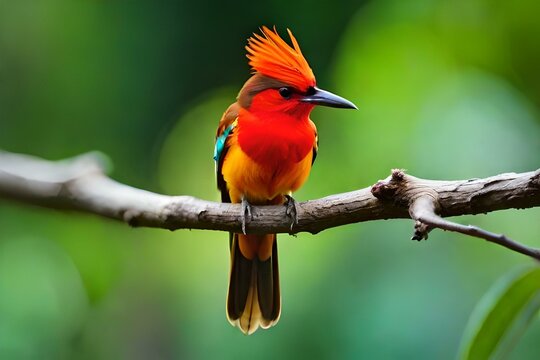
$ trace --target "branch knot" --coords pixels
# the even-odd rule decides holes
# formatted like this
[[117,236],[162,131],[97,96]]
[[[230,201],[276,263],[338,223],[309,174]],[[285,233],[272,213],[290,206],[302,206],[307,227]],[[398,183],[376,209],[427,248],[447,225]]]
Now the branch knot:
[[382,201],[388,201],[393,200],[396,204],[399,199],[398,193],[403,193],[406,187],[405,174],[404,170],[397,169],[393,169],[391,175],[384,180],[380,180],[375,184],[371,188],[371,192],[373,196]]

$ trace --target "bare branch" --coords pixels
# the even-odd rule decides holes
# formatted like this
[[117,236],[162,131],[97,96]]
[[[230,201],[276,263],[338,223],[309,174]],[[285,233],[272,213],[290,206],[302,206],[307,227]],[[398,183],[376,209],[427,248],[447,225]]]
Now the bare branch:
[[449,231],[458,232],[467,235],[484,239],[490,242],[496,243],[517,252],[527,255],[540,261],[540,249],[531,248],[516,242],[501,234],[496,234],[471,225],[464,225],[449,221],[442,218],[435,213],[435,203],[433,198],[429,197],[419,197],[411,204],[410,209],[411,218],[416,219],[415,228],[415,233],[412,239],[417,240],[427,239],[427,233],[434,228],[437,228]]
[[[534,172],[502,174],[488,178],[452,181],[425,180],[408,175],[399,170],[393,170],[392,175],[370,187],[296,204],[298,224],[290,229],[290,218],[286,215],[284,206],[253,206],[252,220],[247,222],[246,233],[276,233],[305,232],[316,233],[325,229],[351,223],[394,218],[411,218],[417,221],[416,239],[426,238],[429,230],[436,227],[483,238],[536,258],[540,259],[539,251],[516,243],[501,235],[496,235],[474,227],[461,225],[446,221],[442,217],[484,213],[502,209],[540,207],[540,169]],[[117,182],[105,176],[103,164],[95,153],[86,154],[71,159],[53,162],[25,155],[0,152],[0,197],[21,201],[46,207],[87,212],[125,222],[132,226],[156,227],[172,230],[184,228],[241,232],[241,206],[237,204],[226,204],[202,200],[189,196],[168,196],[137,189]]]
[[[374,194],[383,200],[388,199],[398,200],[408,206],[410,216],[415,222],[415,231],[411,239],[416,240],[427,239],[430,231],[435,228],[456,232],[475,237],[481,238],[534,258],[540,261],[540,249],[531,248],[516,242],[501,234],[496,234],[471,225],[463,225],[443,219],[439,214],[444,214],[448,216],[463,215],[467,213],[449,215],[447,200],[454,199],[438,187],[430,186],[433,181],[420,179],[405,174],[400,170],[393,170],[391,177],[376,184],[373,188]],[[458,194],[453,198],[460,198],[460,187],[474,183],[482,184],[482,188],[477,188],[478,184],[474,185],[475,189],[474,193],[467,193],[470,205],[474,206],[475,202],[486,203],[490,198],[493,206],[497,200],[502,203],[513,202],[515,208],[523,208],[523,204],[516,200],[517,192],[515,186],[518,179],[515,174],[503,174],[485,179],[475,179],[466,181],[436,182],[440,184],[451,185],[449,189]],[[539,181],[540,177],[540,169],[535,172],[529,173],[530,177],[526,182],[522,183],[522,190],[529,189],[531,197],[537,199],[540,193]],[[483,212],[477,205],[474,213]],[[511,188],[515,188],[509,193],[505,192]]]

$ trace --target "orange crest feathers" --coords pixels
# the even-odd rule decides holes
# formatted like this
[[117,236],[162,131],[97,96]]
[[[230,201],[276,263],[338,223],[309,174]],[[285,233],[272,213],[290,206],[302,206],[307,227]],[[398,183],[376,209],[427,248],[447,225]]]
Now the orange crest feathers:
[[296,40],[289,29],[287,30],[292,42],[293,47],[286,43],[278,34],[275,27],[273,31],[263,25],[261,31],[264,36],[257,34],[250,38],[246,47],[249,64],[253,70],[264,75],[281,81],[291,85],[300,90],[306,90],[311,86],[315,86],[315,77],[309,65],[304,57]]

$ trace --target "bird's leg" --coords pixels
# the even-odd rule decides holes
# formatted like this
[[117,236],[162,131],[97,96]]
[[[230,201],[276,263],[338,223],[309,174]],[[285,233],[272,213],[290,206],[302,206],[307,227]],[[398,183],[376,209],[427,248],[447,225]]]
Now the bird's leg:
[[243,198],[242,196],[242,203],[241,201],[242,209],[242,215],[241,219],[242,225],[242,231],[245,236],[246,234],[246,225],[248,217],[251,222],[252,218],[251,205],[244,196]]
[[288,195],[285,195],[286,200],[285,204],[286,208],[286,215],[291,218],[291,222],[290,229],[292,231],[294,226],[298,224],[298,218],[297,203],[295,199],[290,195],[286,194]]

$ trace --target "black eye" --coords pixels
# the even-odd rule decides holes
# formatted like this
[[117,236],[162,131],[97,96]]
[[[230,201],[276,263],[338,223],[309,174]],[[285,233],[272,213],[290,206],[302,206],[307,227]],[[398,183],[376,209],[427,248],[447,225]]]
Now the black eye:
[[283,87],[279,89],[279,93],[283,98],[288,100],[289,99],[291,98],[293,92],[290,88],[286,87]]

